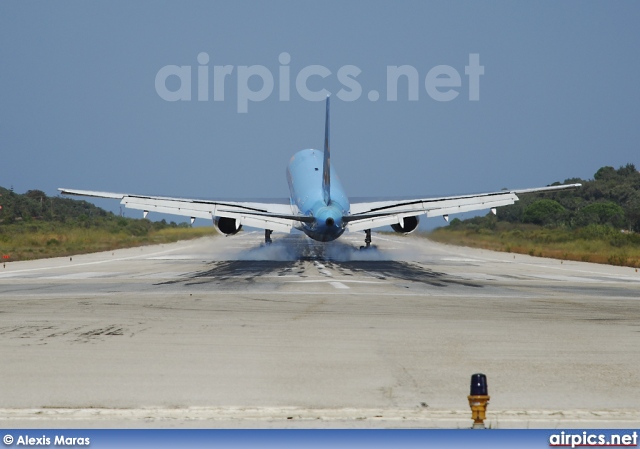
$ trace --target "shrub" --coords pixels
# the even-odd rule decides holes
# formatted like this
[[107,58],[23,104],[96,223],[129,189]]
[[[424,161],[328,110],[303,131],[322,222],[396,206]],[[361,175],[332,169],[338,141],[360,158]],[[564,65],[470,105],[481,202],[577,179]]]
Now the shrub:
[[579,211],[577,219],[577,224],[580,226],[586,226],[592,224],[607,224],[619,228],[623,227],[625,223],[625,217],[624,210],[618,205],[612,202],[599,202],[590,204]]
[[556,201],[548,199],[542,199],[534,202],[525,209],[523,217],[524,222],[538,224],[542,225],[555,224],[562,220],[565,210],[565,208]]

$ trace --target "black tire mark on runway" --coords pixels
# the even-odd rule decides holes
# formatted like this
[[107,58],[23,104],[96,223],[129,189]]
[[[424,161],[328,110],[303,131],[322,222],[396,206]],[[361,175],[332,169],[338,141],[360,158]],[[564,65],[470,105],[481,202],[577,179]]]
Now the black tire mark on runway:
[[347,269],[353,272],[367,273],[378,279],[384,280],[390,278],[423,283],[439,287],[445,287],[450,284],[479,288],[484,286],[480,284],[460,279],[444,273],[434,271],[428,268],[423,267],[418,264],[411,264],[406,262],[394,261],[350,261],[346,262],[329,262],[327,266],[330,268],[338,269],[341,273],[346,274],[344,270]]
[[235,261],[230,261],[212,262],[212,268],[200,272],[192,273],[185,279],[180,279],[163,282],[153,285],[168,285],[180,283],[187,285],[199,285],[213,282],[228,281],[253,281],[257,277],[277,272],[281,276],[290,273],[296,266],[296,261],[272,261],[268,260],[264,261],[237,260]]
[[[258,277],[275,273],[279,276],[294,274],[304,277],[305,261],[281,261],[263,260],[259,261],[245,260],[228,261],[212,262],[206,270],[187,274],[185,278],[170,280],[153,285],[170,285],[174,284],[197,285],[212,283],[223,283],[254,282]],[[381,280],[391,279],[415,282],[438,287],[446,287],[450,285],[459,285],[477,288],[483,287],[483,285],[443,273],[434,271],[417,263],[412,263],[387,260],[383,261],[323,261],[328,269],[337,271],[344,276],[354,276],[354,274],[365,274]]]

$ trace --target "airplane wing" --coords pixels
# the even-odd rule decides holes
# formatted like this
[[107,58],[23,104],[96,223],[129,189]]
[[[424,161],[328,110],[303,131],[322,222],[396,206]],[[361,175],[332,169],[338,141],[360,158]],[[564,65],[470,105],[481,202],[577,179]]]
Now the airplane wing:
[[288,232],[300,222],[313,220],[313,218],[295,214],[291,205],[272,203],[220,201],[195,199],[150,196],[122,193],[102,192],[60,188],[61,194],[103,198],[119,199],[122,205],[128,208],[142,210],[145,218],[149,211],[190,217],[192,222],[197,218],[203,218],[211,220],[217,217],[236,219],[236,226],[244,225],[246,226],[283,232]]
[[428,217],[443,216],[447,221],[450,214],[486,209],[491,209],[495,213],[495,207],[513,204],[519,199],[517,194],[553,191],[578,188],[582,184],[568,184],[563,185],[487,193],[447,197],[414,199],[390,201],[363,202],[351,204],[351,215],[342,219],[348,223],[346,228],[350,231],[358,231],[396,224],[403,226],[404,218],[424,215]]

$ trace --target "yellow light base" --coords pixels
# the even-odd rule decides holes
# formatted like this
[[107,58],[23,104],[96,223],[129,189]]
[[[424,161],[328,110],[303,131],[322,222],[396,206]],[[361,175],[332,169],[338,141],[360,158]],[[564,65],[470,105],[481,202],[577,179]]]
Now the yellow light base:
[[484,421],[486,418],[486,412],[487,406],[489,402],[490,396],[488,395],[468,395],[469,404],[472,412],[472,419],[474,420],[473,427],[475,429],[485,429]]

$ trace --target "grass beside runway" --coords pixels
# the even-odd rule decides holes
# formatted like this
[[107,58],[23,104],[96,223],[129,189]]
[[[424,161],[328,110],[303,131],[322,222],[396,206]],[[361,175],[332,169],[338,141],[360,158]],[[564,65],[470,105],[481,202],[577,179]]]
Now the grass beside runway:
[[595,225],[580,229],[550,228],[527,224],[518,225],[502,222],[496,222],[493,229],[461,223],[439,228],[425,235],[430,239],[438,242],[534,256],[632,267],[640,268],[640,234],[626,233],[604,226]]
[[185,223],[168,223],[164,220],[153,222],[149,220],[128,218],[108,212],[86,201],[57,196],[52,198],[39,190],[30,190],[22,194],[0,187],[0,254],[5,262],[66,256],[153,244],[167,243],[216,234],[214,227],[193,228]]
[[151,222],[148,227],[138,223],[135,228],[130,226],[98,227],[83,227],[54,223],[33,223],[27,224],[4,225],[0,227],[0,254],[10,256],[3,261],[17,261],[66,256],[147,245],[168,243],[218,234],[213,226],[196,228],[168,225],[160,229]]

